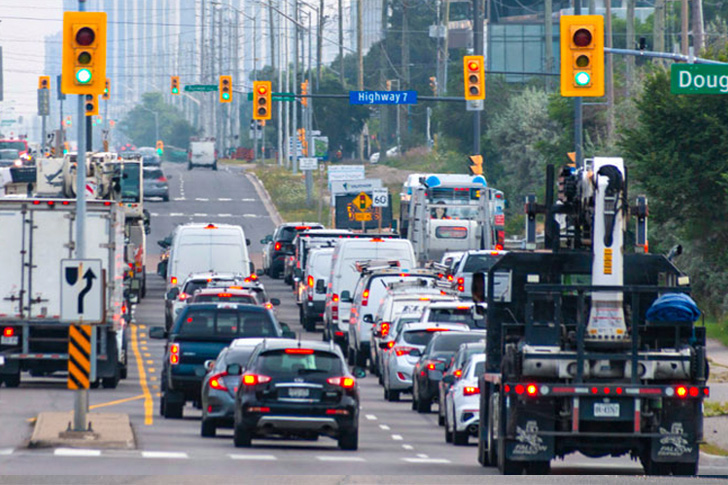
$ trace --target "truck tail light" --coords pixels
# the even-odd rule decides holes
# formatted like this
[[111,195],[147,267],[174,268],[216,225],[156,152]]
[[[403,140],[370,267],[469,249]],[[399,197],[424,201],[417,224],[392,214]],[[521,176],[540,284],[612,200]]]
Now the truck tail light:
[[172,285],[176,285],[178,280],[177,279],[175,276],[171,276],[173,277],[170,277],[170,282]]
[[367,306],[368,304],[369,294],[369,290],[365,290],[363,293],[362,298],[362,306]]
[[15,329],[12,327],[5,327],[3,330],[3,337],[13,337],[15,334]]
[[308,286],[311,288],[315,287],[314,286],[314,279],[312,275],[309,275],[307,279]]
[[191,296],[185,293],[180,293],[178,296],[179,301],[184,301]]
[[453,373],[453,374],[456,378],[460,378],[462,375],[462,369],[456,369]]
[[471,386],[465,386],[463,389],[463,394],[464,396],[468,396],[480,394],[480,390],[479,387]]
[[171,365],[175,365],[179,364],[180,358],[179,356],[180,352],[180,348],[179,344],[174,343],[170,345],[170,353],[169,357],[170,363]]
[[276,242],[274,246],[274,250],[276,251],[280,251],[282,246],[283,245],[279,242]]
[[464,292],[464,278],[458,278],[457,281],[457,290],[460,292]]
[[390,329],[390,323],[388,322],[382,322],[381,325],[381,333],[382,337],[385,337],[389,335]]

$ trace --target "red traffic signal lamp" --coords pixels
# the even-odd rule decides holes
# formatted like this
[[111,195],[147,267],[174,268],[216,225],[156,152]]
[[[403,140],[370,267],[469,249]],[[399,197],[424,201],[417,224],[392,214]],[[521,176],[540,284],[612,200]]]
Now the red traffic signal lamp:
[[103,100],[109,100],[110,98],[110,79],[106,78],[103,92],[102,97]]
[[103,12],[65,12],[63,30],[62,93],[67,94],[91,94],[98,95],[103,94],[106,75],[106,40],[107,14]]
[[180,80],[179,76],[171,76],[170,81],[170,94],[173,95],[179,95],[180,93]]
[[565,97],[603,97],[605,92],[604,71],[604,18],[600,15],[594,15],[572,16],[561,16],[560,23],[561,45],[561,95]]
[[485,100],[485,74],[484,70],[485,66],[483,56],[464,56],[463,60],[464,78],[464,98],[469,101],[474,100]]
[[271,89],[272,89],[270,81],[254,81],[253,86],[253,119],[258,120],[268,120],[272,118],[271,110],[272,94]]
[[48,76],[40,76],[39,78],[39,82],[38,89],[50,89],[50,77]]
[[223,75],[219,77],[219,99],[220,103],[232,103],[232,76],[227,75]]

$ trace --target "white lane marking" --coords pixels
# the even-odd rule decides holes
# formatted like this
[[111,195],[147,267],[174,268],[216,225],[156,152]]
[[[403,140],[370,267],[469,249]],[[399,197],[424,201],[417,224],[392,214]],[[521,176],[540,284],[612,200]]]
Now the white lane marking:
[[422,458],[428,458],[428,455],[426,454],[417,454],[417,457]]
[[381,424],[383,425],[379,425],[380,429],[385,430],[390,430],[390,427],[387,425]]
[[218,198],[217,200],[221,202],[232,201],[232,199],[230,198]]
[[375,415],[369,414],[367,414],[366,417],[367,420],[376,420],[378,419]]
[[402,447],[403,449],[408,450],[412,450],[415,448],[411,445],[407,444],[403,444]]
[[232,454],[228,454],[229,457],[234,460],[250,460],[269,461],[273,461],[277,460],[277,457],[273,455],[250,455]]
[[195,198],[196,201],[202,201],[206,202],[209,201],[209,198]]
[[14,451],[14,449],[13,448],[9,448],[7,449],[0,449],[0,455],[11,455]]
[[142,451],[142,458],[151,458],[156,459],[160,458],[165,459],[163,458],[172,459],[188,459],[188,454],[184,452],[175,452],[153,451]]
[[257,199],[249,198],[244,198],[240,200],[243,202],[255,202],[256,200]]
[[403,439],[402,435],[395,434],[391,435],[391,436],[393,440],[399,441],[403,440]]
[[62,448],[54,449],[54,455],[59,456],[84,457],[97,456],[101,456],[101,450],[83,449]]
[[249,218],[255,218],[259,217],[258,215],[254,214],[243,214],[242,217]]
[[326,461],[349,462],[362,462],[366,461],[365,458],[360,457],[338,456],[317,456],[316,458],[321,461]]
[[173,217],[177,217],[184,216],[186,215],[183,213],[170,213],[169,216]]
[[217,217],[225,218],[228,217],[233,217],[233,215],[228,213],[224,213],[220,214],[217,214]]
[[184,197],[176,197],[178,198],[173,198],[174,201],[183,201],[187,199]]
[[155,213],[153,212],[151,213],[150,214],[150,215],[155,217],[159,216],[159,213]]
[[193,216],[196,217],[206,217],[209,215],[205,213],[194,213]]
[[402,458],[403,461],[410,463],[421,463],[440,464],[444,464],[451,463],[451,461],[447,459],[429,458]]

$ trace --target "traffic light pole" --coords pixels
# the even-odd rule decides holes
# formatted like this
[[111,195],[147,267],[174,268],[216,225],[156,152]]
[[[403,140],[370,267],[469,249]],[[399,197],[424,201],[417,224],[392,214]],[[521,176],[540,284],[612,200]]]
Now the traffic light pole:
[[[474,54],[481,56],[484,54],[483,36],[483,0],[473,0],[474,4],[474,23],[473,36]],[[480,142],[481,124],[481,110],[477,110],[473,112],[473,155],[479,155],[481,150]]]
[[[583,166],[583,136],[582,97],[574,97],[574,132],[575,158],[576,166],[579,167]],[[574,0],[574,15],[581,15],[581,0]]]
[[[85,96],[81,93],[78,97],[78,139],[76,173],[77,177],[76,184],[76,230],[75,255],[77,259],[84,259],[86,254],[85,247],[86,200],[86,189],[85,185],[86,173],[86,125],[83,121],[85,117]],[[75,391],[73,430],[79,432],[86,431],[86,426],[88,407],[88,389],[79,389]],[[79,0],[79,11],[86,11],[85,0]]]

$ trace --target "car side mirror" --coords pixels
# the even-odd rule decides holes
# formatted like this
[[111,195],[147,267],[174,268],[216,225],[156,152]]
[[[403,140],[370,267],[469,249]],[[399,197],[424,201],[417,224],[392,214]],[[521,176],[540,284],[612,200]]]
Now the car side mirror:
[[365,314],[363,318],[363,322],[368,323],[375,323],[371,314]]
[[321,294],[326,293],[325,281],[322,279],[316,280],[315,291],[317,294]]
[[177,298],[180,292],[180,290],[178,287],[174,287],[167,292],[166,297],[167,300],[173,300]]
[[259,276],[259,277],[264,275],[264,273],[262,269],[257,269],[255,272],[256,275]]
[[447,384],[449,384],[451,385],[455,383],[455,376],[451,374],[448,374],[442,378],[442,381]]
[[242,367],[241,365],[236,363],[232,363],[227,366],[226,371],[229,375],[241,375],[242,373]]
[[162,327],[151,327],[149,333],[149,337],[153,339],[166,339],[168,335],[166,330]]
[[287,323],[285,323],[281,322],[280,324],[282,331],[282,337],[284,338],[295,339],[296,337],[296,333],[292,331]]
[[270,302],[273,306],[278,306],[282,303],[281,302],[278,298],[272,298],[271,297]]
[[390,348],[389,343],[391,342],[379,342],[379,348],[383,350],[389,350]]
[[215,361],[213,360],[206,360],[204,363],[204,367],[207,372],[211,372],[214,367],[215,363]]
[[340,298],[341,302],[347,303],[351,303],[352,301],[351,295],[349,291],[348,290],[344,290],[341,295]]
[[251,242],[249,238],[246,238],[246,245],[249,246],[251,245]]
[[420,350],[418,349],[411,349],[408,355],[412,357],[420,357],[422,354]]
[[358,379],[365,378],[367,374],[365,369],[361,367],[354,367],[353,372],[354,376]]

